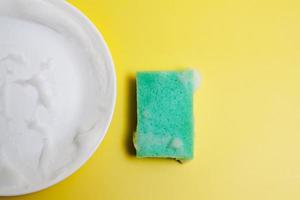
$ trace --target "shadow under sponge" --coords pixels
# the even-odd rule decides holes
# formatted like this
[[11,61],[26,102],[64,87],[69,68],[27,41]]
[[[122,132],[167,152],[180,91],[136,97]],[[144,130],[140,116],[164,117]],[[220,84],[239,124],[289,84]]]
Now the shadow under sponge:
[[193,94],[195,89],[196,73],[192,70],[187,70],[183,71],[172,71],[150,72],[137,72],[137,129],[134,135],[134,142],[137,157],[153,157],[174,158],[180,160],[189,159],[193,159],[193,140],[194,130],[193,107]]

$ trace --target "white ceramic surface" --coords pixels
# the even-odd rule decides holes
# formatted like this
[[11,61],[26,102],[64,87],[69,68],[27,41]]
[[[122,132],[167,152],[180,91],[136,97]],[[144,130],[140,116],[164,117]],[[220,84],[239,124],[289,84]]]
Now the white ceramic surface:
[[116,77],[111,56],[102,36],[91,22],[75,8],[64,1],[56,0],[0,0],[0,7],[0,196],[20,195],[42,190],[63,180],[81,167],[99,146],[109,126],[114,109],[116,94]]

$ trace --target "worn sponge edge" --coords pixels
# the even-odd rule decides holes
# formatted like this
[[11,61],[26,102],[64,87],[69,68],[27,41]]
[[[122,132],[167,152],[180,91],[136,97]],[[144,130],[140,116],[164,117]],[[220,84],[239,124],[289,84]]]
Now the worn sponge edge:
[[182,71],[143,72],[137,72],[137,129],[134,135],[134,142],[137,157],[164,157],[180,159],[189,159],[193,158],[193,139],[194,131],[193,108],[193,93],[199,81],[198,74],[193,70],[186,70]]

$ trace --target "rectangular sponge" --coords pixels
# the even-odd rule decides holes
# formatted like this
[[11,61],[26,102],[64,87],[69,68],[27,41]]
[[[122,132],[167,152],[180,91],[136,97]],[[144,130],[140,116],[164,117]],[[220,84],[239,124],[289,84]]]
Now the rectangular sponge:
[[187,70],[183,71],[173,71],[151,72],[137,72],[137,129],[134,135],[134,142],[137,157],[157,157],[174,158],[180,160],[189,159],[193,159],[193,138],[194,132],[193,109],[193,94],[195,87],[195,72],[192,70]]

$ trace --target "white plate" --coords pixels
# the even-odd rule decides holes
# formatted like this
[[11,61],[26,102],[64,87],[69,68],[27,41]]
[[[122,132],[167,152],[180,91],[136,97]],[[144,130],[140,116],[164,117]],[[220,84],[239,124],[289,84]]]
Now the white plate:
[[93,153],[101,142],[107,130],[111,120],[114,108],[116,95],[116,80],[113,63],[108,49],[101,35],[90,21],[75,8],[64,1],[54,0],[0,0],[0,7],[0,196],[18,195],[25,194],[41,190],[59,182],[69,176],[81,167]]

